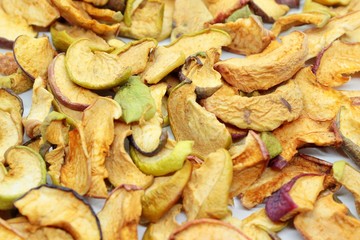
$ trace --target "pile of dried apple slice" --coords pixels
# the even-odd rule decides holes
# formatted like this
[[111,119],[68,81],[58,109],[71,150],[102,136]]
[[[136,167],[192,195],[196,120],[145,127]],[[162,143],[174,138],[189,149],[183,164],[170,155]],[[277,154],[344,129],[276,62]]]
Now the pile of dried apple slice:
[[[92,0],[74,1],[70,0],[12,1],[2,0],[0,4],[0,46],[11,50],[0,57],[0,239],[141,239],[148,240],[179,239],[276,239],[293,226],[305,239],[360,239],[360,220],[349,213],[348,206],[336,200],[342,185],[349,196],[353,195],[356,211],[360,214],[359,170],[360,162],[359,90],[345,91],[337,88],[352,80],[350,75],[360,71],[360,2],[356,0],[193,0]],[[306,146],[339,148],[346,153],[350,160],[332,163],[325,157],[321,159],[297,152]],[[251,210],[252,214],[246,217],[234,213],[234,199],[239,200],[243,208]],[[31,89],[31,105],[27,109],[19,95]],[[102,200],[95,210],[94,198]],[[38,31],[47,31],[46,36],[39,36]],[[176,220],[181,212],[184,222]],[[222,54],[224,49],[235,54]],[[145,231],[139,235],[138,226]]]

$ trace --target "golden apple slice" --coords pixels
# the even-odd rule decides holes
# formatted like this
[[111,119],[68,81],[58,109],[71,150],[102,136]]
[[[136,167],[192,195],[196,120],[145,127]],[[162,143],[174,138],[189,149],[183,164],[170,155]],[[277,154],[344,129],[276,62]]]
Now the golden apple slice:
[[283,16],[290,10],[288,6],[286,5],[277,3],[277,1],[273,0],[251,0],[249,3],[250,8],[253,10],[254,14],[261,16],[264,22],[268,23],[272,23],[282,16]]
[[204,2],[207,7],[214,18],[212,22],[217,23],[224,22],[224,20],[228,17],[235,11],[241,8],[247,4],[251,0],[205,0]]
[[0,220],[0,239],[5,240],[25,240],[25,238],[23,234],[17,230],[4,220],[1,217]]

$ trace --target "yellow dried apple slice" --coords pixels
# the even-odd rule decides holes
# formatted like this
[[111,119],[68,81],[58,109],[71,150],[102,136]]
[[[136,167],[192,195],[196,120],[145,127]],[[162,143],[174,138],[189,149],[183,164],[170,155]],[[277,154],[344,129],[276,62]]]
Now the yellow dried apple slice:
[[222,221],[211,219],[199,219],[197,220],[193,220],[188,222],[184,224],[173,232],[169,238],[169,240],[190,240],[201,239],[205,240],[218,239],[247,240],[251,239],[248,237],[240,230],[229,224]]
[[88,14],[93,18],[101,22],[110,23],[117,23],[123,20],[123,14],[119,11],[117,12],[107,8],[99,8],[94,6],[94,5],[84,2],[78,1],[80,2],[76,2],[77,6],[83,9]]
[[4,11],[11,15],[20,16],[26,20],[29,25],[33,25],[41,27],[47,27],[53,22],[60,17],[58,9],[54,6],[47,0],[40,0],[36,1],[28,0],[1,0],[0,4]]
[[273,33],[264,27],[261,21],[256,15],[252,15],[247,18],[240,18],[233,22],[219,23],[211,25],[209,27],[223,30],[230,34],[232,40],[229,45],[224,47],[225,50],[229,51],[234,53],[247,55],[256,54],[262,52],[270,43],[275,37]]
[[25,240],[25,238],[23,234],[18,231],[8,223],[4,220],[1,217],[0,219],[0,238],[4,240]]
[[230,96],[223,94],[216,94],[216,93],[202,102],[204,107],[210,112],[214,114],[223,121],[231,124],[241,129],[250,129],[258,131],[271,131],[275,129],[285,122],[290,122],[298,118],[303,108],[302,98],[302,94],[296,83],[292,79],[285,84],[278,87],[274,92],[258,96],[249,97],[237,95]]
[[101,230],[99,221],[91,207],[86,201],[86,200],[69,188],[42,185],[29,191],[14,203],[21,214],[27,217],[30,223],[36,225],[44,227],[51,226],[63,229],[70,233],[75,240],[97,240],[102,238]]
[[295,31],[283,37],[281,45],[276,42],[270,45],[262,53],[249,56],[245,58],[231,58],[226,60],[220,61],[214,65],[214,68],[221,73],[224,79],[231,85],[245,92],[251,92],[255,90],[266,90],[289,79],[299,70],[303,67],[307,53],[307,38],[305,34],[299,31]]
[[162,28],[161,33],[157,36],[156,40],[160,41],[164,40],[169,37],[171,33],[173,28],[172,25],[173,22],[172,22],[174,10],[175,1],[171,0],[164,0],[164,11],[163,15]]
[[314,0],[314,1],[327,6],[340,5],[347,5],[352,1],[350,0]]
[[351,78],[349,75],[360,71],[360,62],[357,57],[360,53],[360,43],[345,43],[338,40],[335,41],[327,48],[318,55],[314,68],[316,76],[316,80],[320,83],[325,86],[332,87],[338,87],[342,85],[351,80]]
[[201,157],[205,157],[208,154],[215,151],[220,148],[228,148],[232,141],[231,136],[224,124],[218,121],[215,115],[207,111],[196,102],[195,85],[186,83],[186,81],[175,88],[170,94],[168,101],[168,111],[171,129],[177,141],[188,140],[194,141],[193,154]]
[[249,1],[250,0],[205,0],[204,2],[207,7],[214,18],[212,22],[214,23],[223,22],[228,17],[236,10],[241,8],[246,5]]
[[296,229],[300,232],[302,236],[309,240],[322,239],[356,239],[360,238],[360,221],[353,217],[349,216],[349,211],[345,205],[334,200],[333,194],[329,194],[326,196],[322,197],[317,200],[312,211],[302,213],[295,217],[294,224]]
[[108,176],[110,183],[116,187],[125,184],[135,185],[144,188],[150,186],[153,180],[153,175],[146,175],[139,170],[130,157],[125,148],[125,139],[131,135],[131,131],[130,127],[131,126],[119,121],[115,121],[114,126],[114,140],[110,147],[109,155],[106,158],[105,162],[105,166],[108,172]]
[[[193,170],[191,177],[183,192],[183,206],[188,220],[204,218],[209,218],[222,219],[230,214],[230,210],[228,209],[229,191],[233,174],[233,167],[231,158],[228,151],[220,148],[207,156],[204,161],[198,169]],[[211,181],[209,178],[211,175]]]
[[8,76],[0,77],[0,87],[8,88],[13,90],[16,94],[20,94],[25,92],[32,88],[33,84],[33,80],[28,77],[21,69],[16,69],[18,70],[14,73]]
[[340,40],[345,43],[356,43],[360,42],[360,28],[358,28],[354,30],[346,33],[340,37]]
[[113,190],[107,199],[104,206],[100,212],[99,211],[98,216],[101,226],[102,233],[104,239],[138,239],[137,226],[140,220],[141,210],[142,209],[141,202],[141,198],[144,193],[142,189],[132,185],[122,185]]
[[89,40],[85,39],[80,39],[76,41],[68,48],[65,59],[65,65],[70,79],[75,83],[83,87],[90,89],[108,89],[119,85],[129,78],[132,69],[120,63],[120,59],[115,55],[106,53],[110,48],[95,44]]
[[277,1],[273,0],[251,0],[249,3],[250,8],[253,10],[254,14],[261,16],[264,22],[271,23],[275,22],[279,17],[283,16],[289,11],[289,7],[286,5],[282,4],[278,4]]

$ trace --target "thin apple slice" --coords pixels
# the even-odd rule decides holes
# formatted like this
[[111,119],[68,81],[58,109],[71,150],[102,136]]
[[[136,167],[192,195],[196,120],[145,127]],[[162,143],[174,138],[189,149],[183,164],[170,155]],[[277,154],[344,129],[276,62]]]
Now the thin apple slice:
[[104,239],[138,239],[137,226],[140,220],[141,211],[142,207],[141,202],[141,198],[145,192],[143,190],[135,186],[131,185],[122,185],[113,190],[106,201],[104,206],[98,214],[99,219]]
[[48,69],[48,83],[54,96],[64,105],[74,110],[81,111],[90,105],[95,99],[100,96],[94,93],[89,90],[84,88],[77,85],[71,81],[66,70],[65,63],[65,54],[58,54],[53,60]]
[[286,5],[277,3],[275,0],[251,0],[249,3],[250,8],[253,10],[254,14],[261,16],[264,22],[268,23],[272,23],[276,21],[279,17],[283,16],[290,10],[288,6]]
[[207,7],[214,18],[212,22],[215,23],[219,23],[224,22],[224,20],[228,17],[235,11],[245,6],[251,1],[249,0],[214,0],[205,0],[204,2]]
[[0,198],[2,199],[0,205],[0,209],[9,209],[13,208],[14,201],[32,188],[36,187],[46,182],[46,170],[45,163],[42,157],[31,149],[27,147],[23,146],[15,146],[7,150],[5,154],[5,163],[10,168],[0,183]]
[[5,158],[4,157],[4,153],[11,147],[16,145],[21,144],[21,140],[19,143],[19,137],[20,137],[17,126],[18,124],[11,116],[11,114],[7,112],[1,110],[0,113],[0,140],[1,138],[0,145],[0,162],[4,162]]
[[25,240],[25,238],[23,234],[17,230],[4,220],[1,217],[0,220],[0,239],[5,240]]
[[87,39],[80,39],[71,44],[67,51],[65,59],[65,64],[70,80],[84,88],[101,90],[102,89],[108,89],[119,85],[128,79],[131,73],[131,68],[120,64],[119,59],[116,55],[105,53],[111,49],[95,43],[94,43]]
[[57,227],[65,230],[70,233],[75,240],[97,240],[102,238],[102,235],[99,220],[89,204],[87,203],[85,199],[72,190],[64,187],[43,185],[29,191],[22,197],[15,202],[15,205],[21,214],[27,217],[30,223],[33,224],[44,227],[49,226]]

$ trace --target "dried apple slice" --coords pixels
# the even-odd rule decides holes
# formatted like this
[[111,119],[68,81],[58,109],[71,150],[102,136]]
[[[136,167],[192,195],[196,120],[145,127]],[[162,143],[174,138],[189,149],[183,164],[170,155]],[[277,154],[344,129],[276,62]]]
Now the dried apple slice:
[[4,154],[6,150],[13,146],[20,144],[22,143],[20,142],[19,141],[19,134],[16,123],[12,118],[10,114],[10,113],[4,111],[0,111],[0,140],[1,138],[0,147],[0,162],[4,162]]
[[125,184],[135,185],[143,188],[147,188],[152,183],[153,179],[153,175],[146,175],[139,170],[130,157],[125,148],[125,140],[131,133],[130,125],[124,123],[119,121],[115,121],[114,126],[114,140],[110,147],[109,153],[105,161],[105,166],[108,172],[108,178],[112,185],[116,187]]
[[188,161],[186,161],[182,168],[177,171],[171,176],[159,177],[155,178],[154,183],[145,191],[144,195],[141,200],[142,208],[142,218],[146,221],[154,223],[164,216],[169,209],[175,205],[175,204],[180,198],[184,189],[190,178],[192,170],[192,164]]
[[33,80],[28,77],[20,68],[16,72],[8,76],[5,76],[1,77],[0,75],[0,87],[8,88],[13,90],[16,94],[20,94],[25,92],[32,88],[33,84]]
[[9,169],[4,177],[0,183],[0,197],[1,201],[0,206],[0,210],[9,209],[13,208],[14,201],[32,188],[36,187],[46,182],[46,170],[45,163],[42,157],[37,153],[31,149],[27,147],[23,146],[16,146],[8,149],[4,155],[5,159],[5,164],[8,165]]
[[325,86],[334,87],[339,87],[352,79],[349,75],[360,71],[360,63],[357,57],[360,53],[360,43],[344,43],[339,40],[335,41],[327,48],[319,54],[316,60],[316,64],[313,69],[316,69],[316,80],[320,83]]
[[13,45],[14,42],[17,37],[21,35],[27,35],[31,37],[35,37],[37,36],[37,32],[31,27],[23,17],[10,15],[5,12],[4,12],[2,8],[0,8],[0,23],[1,21],[0,30],[0,47],[5,48],[12,49]]
[[360,42],[360,28],[358,28],[354,30],[346,33],[340,37],[340,40],[345,43],[356,43]]
[[298,8],[300,5],[300,0],[276,0],[276,2],[280,4],[284,4],[290,7],[291,8]]
[[249,97],[237,95],[230,96],[223,94],[215,94],[202,102],[206,110],[214,114],[223,121],[231,124],[241,129],[250,129],[258,131],[271,131],[275,129],[285,122],[290,122],[298,118],[303,108],[302,98],[302,94],[296,83],[292,80],[287,82],[287,83],[276,88],[274,92],[258,96]]
[[123,185],[113,190],[106,201],[104,206],[98,214],[99,219],[104,239],[138,239],[137,226],[140,220],[141,210],[141,198],[144,193],[142,189],[132,185]]
[[335,9],[328,7],[316,2],[317,1],[311,0],[305,0],[303,7],[303,12],[322,12],[332,15],[330,16],[344,15],[347,13],[341,14],[337,14],[335,10]]
[[209,218],[221,219],[229,215],[230,211],[228,208],[229,192],[233,174],[233,167],[231,158],[228,151],[220,148],[216,151],[209,154],[201,165],[200,168],[193,170],[191,177],[183,192],[183,206],[188,220],[190,221],[194,219]]
[[0,74],[3,75],[10,75],[16,73],[19,67],[16,61],[12,52],[7,52],[4,54],[0,53]]
[[48,83],[54,96],[64,105],[74,110],[81,111],[90,105],[95,99],[100,96],[94,93],[89,90],[84,88],[77,85],[71,81],[66,70],[65,63],[65,54],[58,54],[53,60],[48,69]]
[[91,40],[97,43],[98,44],[102,44],[106,46],[107,46],[107,44],[105,40],[97,35],[92,31],[87,29],[85,29],[75,25],[69,25],[63,24],[59,22],[56,22],[56,23],[52,25],[50,29],[51,39],[54,46],[57,50],[65,52],[72,43],[77,40],[81,38],[86,38]]
[[173,20],[172,22],[174,11],[175,5],[175,1],[171,0],[164,0],[164,11],[163,15],[162,28],[161,33],[157,36],[156,40],[160,41],[164,40],[169,37],[171,33],[173,28],[172,26]]
[[358,239],[360,236],[360,221],[353,217],[349,216],[349,211],[345,205],[341,203],[339,203],[333,199],[333,194],[329,194],[326,196],[322,197],[317,200],[312,211],[305,212],[300,214],[295,217],[294,224],[296,228],[301,234],[304,238],[312,240],[319,239]]
[[328,13],[324,12],[303,12],[305,13],[292,14],[280,17],[280,18],[276,20],[272,27],[271,32],[277,37],[280,33],[285,31],[295,26],[299,26],[307,24],[312,24],[319,28],[321,28],[327,24],[331,17]]
[[87,39],[80,39],[76,41],[68,48],[65,59],[65,64],[70,80],[84,88],[101,90],[102,89],[108,89],[119,85],[129,78],[131,71],[129,67],[121,65],[118,56],[106,53],[110,47],[105,47],[94,43]]
[[25,239],[24,235],[11,226],[11,225],[1,218],[0,219],[0,238],[4,240],[25,240]]
[[123,19],[123,14],[119,11],[117,12],[110,9],[102,8],[95,7],[94,5],[84,2],[78,1],[80,2],[76,2],[77,6],[83,9],[90,16],[95,19],[101,22],[110,23],[117,23],[122,21]]
[[250,0],[221,0],[205,0],[204,2],[207,7],[214,18],[212,22],[215,23],[219,23],[224,22],[224,20],[232,14],[236,10],[241,8],[247,4]]
[[56,7],[51,4],[48,0],[40,0],[36,1],[28,0],[4,0],[0,2],[1,7],[3,8],[5,12],[11,15],[20,16],[26,20],[29,25],[33,25],[41,27],[47,27],[53,22],[60,17],[60,15]]
[[360,193],[359,188],[356,187],[359,186],[360,174],[360,172],[353,167],[348,163],[346,161],[342,160],[343,161],[338,161],[333,164],[333,168],[332,169],[334,178],[339,182],[353,194],[355,201],[356,209],[359,216],[360,214]]
[[32,79],[39,77],[46,79],[48,67],[53,59],[56,53],[51,45],[48,37],[34,38],[26,35],[22,35],[17,38],[14,44],[14,56],[16,61],[19,65],[22,70]]
[[192,148],[194,143],[193,141],[178,141],[178,142],[168,139],[165,145],[156,155],[149,157],[143,155],[137,151],[134,147],[130,146],[130,154],[134,162],[137,166],[143,173],[155,176],[160,176],[168,174],[181,169],[187,156],[192,152]]
[[222,239],[243,240],[247,240],[251,239],[242,232],[240,230],[229,224],[218,220],[210,219],[199,219],[197,220],[193,220],[188,222],[184,224],[173,232],[169,238],[169,240],[194,240],[200,238],[204,240],[217,239]]
[[281,45],[276,42],[268,46],[263,53],[251,55],[245,58],[231,58],[226,60],[220,61],[214,65],[214,68],[221,73],[224,79],[231,85],[245,92],[251,92],[255,90],[266,90],[289,79],[299,70],[303,67],[307,53],[307,39],[305,34],[299,31],[295,31],[283,37]]
[[220,23],[211,25],[209,27],[223,30],[230,34],[232,40],[229,45],[224,47],[225,50],[229,51],[234,53],[247,55],[256,54],[262,52],[270,43],[275,37],[273,33],[264,27],[260,19],[254,15],[252,15],[247,18],[240,18],[233,22]]
[[300,175],[295,177],[287,183],[283,185],[280,189],[275,192],[267,199],[265,207],[266,213],[271,220],[275,222],[282,221],[286,221],[292,218],[296,215],[300,213],[309,211],[313,209],[313,206],[319,194],[323,189],[323,183],[325,176],[320,174],[319,176],[308,174]]
[[349,4],[351,0],[316,0],[314,1],[327,6],[340,5],[347,5]]
[[228,148],[232,141],[231,136],[224,124],[218,121],[215,115],[207,111],[196,102],[195,85],[189,84],[184,81],[171,92],[168,101],[168,111],[171,129],[177,141],[188,140],[194,141],[193,154],[203,157],[219,148]]
[[21,214],[27,217],[30,223],[33,224],[44,227],[48,226],[57,227],[65,230],[70,233],[75,240],[97,240],[102,238],[102,235],[100,225],[95,213],[85,199],[72,190],[67,188],[43,185],[29,191],[14,203]]
[[279,4],[274,0],[251,0],[249,3],[250,8],[253,10],[254,14],[261,16],[264,22],[268,23],[272,23],[276,21],[279,17],[283,16],[289,11],[289,7],[288,6],[283,4]]

